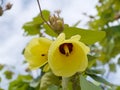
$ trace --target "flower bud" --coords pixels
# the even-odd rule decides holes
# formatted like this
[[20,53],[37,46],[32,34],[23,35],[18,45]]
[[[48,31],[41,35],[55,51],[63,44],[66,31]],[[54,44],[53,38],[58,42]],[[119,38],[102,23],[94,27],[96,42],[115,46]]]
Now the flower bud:
[[3,14],[3,10],[1,6],[0,7],[0,16],[4,15]]
[[12,4],[11,3],[7,3],[6,8],[6,10],[8,10],[12,8]]
[[64,27],[64,23],[63,19],[58,16],[54,15],[50,17],[49,21],[51,26],[56,33],[59,34],[63,31]]

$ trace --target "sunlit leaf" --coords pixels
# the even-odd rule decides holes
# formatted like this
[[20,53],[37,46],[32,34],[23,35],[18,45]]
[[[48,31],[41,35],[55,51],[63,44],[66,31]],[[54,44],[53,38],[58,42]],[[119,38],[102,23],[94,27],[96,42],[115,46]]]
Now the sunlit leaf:
[[29,83],[31,82],[32,78],[30,75],[19,75],[16,80],[15,80],[11,82],[10,82],[8,90],[30,90],[31,86],[30,88]]
[[30,82],[30,86],[35,88],[35,87],[39,86],[40,82],[41,76],[38,76],[38,77],[32,80],[32,82]]
[[40,30],[42,29],[42,24],[43,26],[44,22],[43,18],[47,21],[48,21],[50,16],[50,12],[46,10],[43,10],[42,13],[44,17],[40,17],[42,16],[38,15],[35,17],[34,17],[32,21],[28,22],[23,25],[24,33],[25,31],[26,35],[35,35],[40,34]]
[[40,24],[44,22],[45,21],[41,18],[44,18],[47,22],[48,21],[50,16],[50,12],[47,10],[42,10],[42,13],[43,17],[41,17],[40,13],[38,16],[37,16],[33,18],[33,21]]
[[95,74],[88,74],[90,77],[97,81],[109,86],[115,86],[113,84],[107,81],[103,78],[99,76],[98,76]]
[[45,30],[45,32],[49,35],[54,37],[58,36],[57,33],[54,32],[48,25],[44,24],[43,26]]
[[65,33],[67,38],[69,38],[74,35],[78,34],[81,35],[81,41],[85,43],[86,44],[94,44],[94,43],[102,40],[105,36],[105,32],[103,31],[95,31],[82,29],[73,27],[66,27],[63,32]]
[[25,24],[24,24],[23,28],[27,36],[28,35],[36,35],[40,33],[40,24],[38,24],[33,22],[29,22]]
[[103,90],[98,86],[97,86],[92,83],[88,81],[81,75],[80,78],[80,82],[81,90]]
[[51,72],[48,72],[44,74],[41,79],[40,86],[40,90],[46,90],[49,86],[54,85],[59,85],[60,83],[60,81],[58,77],[56,76]]
[[90,55],[88,55],[88,56],[88,68],[91,68],[96,62],[96,58],[98,58]]
[[95,74],[104,74],[105,73],[105,69],[87,69],[85,72],[88,74],[94,75]]
[[116,89],[116,90],[120,90],[120,86],[119,85]]
[[7,70],[7,71],[4,72],[5,77],[8,79],[12,79],[13,73],[13,72]]

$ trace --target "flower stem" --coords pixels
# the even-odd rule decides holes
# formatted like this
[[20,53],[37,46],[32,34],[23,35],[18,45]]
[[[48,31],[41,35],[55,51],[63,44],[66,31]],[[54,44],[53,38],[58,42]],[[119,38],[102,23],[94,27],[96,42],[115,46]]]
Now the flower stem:
[[68,83],[69,79],[65,77],[62,77],[62,90],[68,90]]
[[80,80],[79,75],[80,77],[79,73],[76,73],[72,78],[72,83],[73,83],[72,85],[73,89],[71,90],[81,90],[80,84]]

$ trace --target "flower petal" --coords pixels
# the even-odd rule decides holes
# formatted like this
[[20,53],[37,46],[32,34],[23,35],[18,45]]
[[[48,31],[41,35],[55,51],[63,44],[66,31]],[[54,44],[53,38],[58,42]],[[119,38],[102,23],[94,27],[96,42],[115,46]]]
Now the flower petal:
[[52,42],[52,41],[46,38],[40,37],[41,38],[36,38],[32,39],[25,49],[24,56],[28,62],[31,69],[36,69],[42,66],[46,63],[47,63],[48,59],[47,56],[48,58],[48,50]]
[[[63,34],[60,34],[56,40],[51,44],[48,54],[48,62],[50,67],[55,75],[60,76],[68,77],[73,75],[77,72],[81,71],[81,72],[85,70],[88,64],[87,56],[87,52],[88,52],[86,48],[86,47],[89,48],[83,44],[83,43],[79,41],[80,37],[81,36],[76,35],[78,36],[71,37],[71,39],[65,40],[65,35]],[[64,38],[63,36],[64,35]]]
[[77,41],[78,40],[79,41],[81,37],[80,35],[77,35],[73,36],[70,38]]

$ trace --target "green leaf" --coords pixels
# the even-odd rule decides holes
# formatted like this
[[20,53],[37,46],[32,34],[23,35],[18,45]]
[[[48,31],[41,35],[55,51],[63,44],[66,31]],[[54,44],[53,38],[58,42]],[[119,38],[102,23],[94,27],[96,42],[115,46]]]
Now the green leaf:
[[40,24],[39,24],[32,22],[27,22],[29,23],[25,23],[23,27],[24,31],[25,31],[26,35],[36,35],[40,33]]
[[88,81],[81,75],[80,78],[80,82],[81,90],[103,90],[98,86],[97,86],[92,83]]
[[31,82],[32,78],[30,75],[19,75],[16,80],[15,80],[11,82],[10,81],[9,88],[8,90],[30,90],[31,86],[30,88],[29,83]]
[[116,90],[120,90],[120,86],[119,85],[116,89]]
[[117,37],[120,36],[119,32],[120,34],[120,25],[115,25],[117,26],[113,26],[105,29],[107,37],[108,36],[109,38],[109,36],[113,36]]
[[120,64],[120,59],[119,57],[117,64],[118,63],[119,66]]
[[3,90],[5,89],[2,89],[0,86],[0,90]]
[[[40,34],[40,30],[42,29],[42,25],[44,24],[44,21],[40,15],[37,15],[37,16],[33,18],[33,20],[24,24],[22,28],[23,28],[27,36],[28,35],[35,35]],[[50,16],[50,12],[46,10],[43,10],[42,13],[45,20],[48,21]]]
[[94,75],[95,74],[104,74],[105,73],[105,69],[87,69],[85,72],[88,74]]
[[4,67],[4,65],[0,64],[0,69],[1,71]]
[[40,90],[47,90],[49,86],[54,85],[59,85],[60,83],[59,77],[55,76],[52,72],[48,72],[46,73],[42,76],[40,86]]
[[[49,20],[50,15],[50,11],[46,10],[42,10],[42,14],[44,19],[47,21]],[[35,20],[35,19],[34,18],[34,20]]]
[[37,78],[33,79],[31,83],[30,84],[31,87],[35,87],[39,86],[41,77],[42,75],[38,76]]
[[91,68],[96,62],[96,58],[98,58],[90,55],[86,56],[88,57],[88,68]]
[[58,34],[54,32],[48,25],[44,24],[43,27],[45,28],[45,32],[49,35],[55,37],[59,36],[57,35]]
[[73,27],[66,27],[63,32],[65,33],[67,38],[71,38],[70,37],[77,34],[81,36],[81,41],[84,42],[84,43],[89,45],[90,44],[94,44],[94,43],[102,40],[105,36],[105,32],[103,31],[95,31],[82,29]]
[[89,76],[95,80],[104,84],[112,87],[113,86],[115,86],[101,77],[94,74],[88,74]]
[[112,72],[116,72],[116,64],[114,63],[110,63],[109,66],[110,71]]
[[0,76],[0,81],[1,83],[2,79]]
[[[41,16],[40,13],[39,15],[33,18],[33,22],[35,22],[39,24],[43,23],[44,21]],[[48,21],[50,16],[50,12],[47,10],[42,10],[42,12],[43,18],[47,21]]]
[[7,70],[7,71],[4,72],[5,77],[8,79],[12,79],[13,73],[13,72]]
[[58,90],[58,87],[56,85],[53,85],[49,86],[47,90]]
[[99,82],[112,87],[112,86],[116,86],[115,85],[107,81],[103,78],[99,76],[96,75],[96,71],[95,73],[94,70],[86,70],[86,74],[88,75],[95,80]]
[[101,44],[103,48],[103,52],[100,53],[104,54],[104,56],[102,55],[104,58],[103,60],[105,61],[109,61],[112,57],[113,58],[120,53],[120,25],[116,25],[118,26],[113,26],[105,29],[106,34],[106,38],[101,42]]

